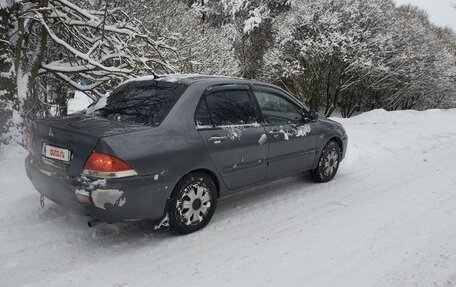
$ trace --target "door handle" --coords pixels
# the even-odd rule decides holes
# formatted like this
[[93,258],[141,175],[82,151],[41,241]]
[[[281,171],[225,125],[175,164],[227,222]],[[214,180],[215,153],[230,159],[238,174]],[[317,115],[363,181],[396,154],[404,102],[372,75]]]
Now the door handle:
[[207,140],[209,143],[220,144],[227,139],[226,138],[225,136],[213,136],[207,139]]
[[273,137],[278,138],[283,132],[282,130],[274,129],[273,129],[269,131],[269,135],[270,133]]

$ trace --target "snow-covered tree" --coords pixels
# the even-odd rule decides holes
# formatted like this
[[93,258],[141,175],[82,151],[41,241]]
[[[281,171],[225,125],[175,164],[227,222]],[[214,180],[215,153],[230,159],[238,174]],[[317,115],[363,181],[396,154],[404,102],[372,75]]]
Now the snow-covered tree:
[[232,42],[235,49],[235,55],[239,62],[240,68],[240,76],[248,78],[257,78],[264,64],[264,54],[270,47],[273,42],[274,38],[272,33],[273,21],[276,16],[281,13],[288,10],[293,1],[289,0],[206,0],[199,1],[192,0],[187,0],[192,8],[200,14],[202,20],[223,29],[226,35]]
[[[350,116],[358,109],[383,108],[393,109],[402,108],[420,108],[441,107],[447,97],[454,94],[453,82],[454,76],[454,53],[449,52],[454,45],[454,35],[448,31],[444,33],[429,22],[426,15],[416,8],[409,6],[397,8],[392,0],[375,0],[371,1],[353,0],[344,1],[324,0],[296,0],[289,12],[280,17],[276,28],[277,38],[275,46],[266,55],[266,64],[263,73],[263,78],[281,85],[295,93],[313,109],[323,111],[326,116],[330,116],[335,109],[339,108],[343,116]],[[448,39],[453,39],[449,44]]]
[[231,41],[226,37],[221,29],[205,21],[201,21],[197,12],[185,3],[174,0],[164,0],[159,2],[154,5],[148,5],[149,1],[145,0],[130,2],[130,9],[134,14],[153,35],[167,39],[167,43],[175,48],[175,53],[168,59],[173,66],[176,72],[185,73],[195,73],[225,75],[238,75],[239,71],[238,62],[234,56],[234,49]]
[[419,109],[443,107],[451,95],[455,96],[454,80],[456,75],[455,66],[455,55],[454,51],[456,38],[452,31],[436,27],[430,23],[426,13],[413,6],[408,5],[399,7],[395,12],[394,25],[389,29],[393,39],[394,46],[391,52],[394,56],[389,64],[396,72],[392,78],[389,96],[381,100],[378,106],[390,109],[402,109],[415,108]]
[[[266,74],[273,70],[278,79],[294,91],[314,109],[325,106],[324,113],[329,116],[340,103],[345,101],[347,96],[356,93],[363,94],[363,89],[382,81],[381,75],[385,70],[383,53],[389,44],[388,34],[383,33],[383,28],[389,17],[389,13],[394,6],[390,0],[368,1],[353,0],[345,1],[323,1],[296,1],[293,10],[293,16],[285,15],[279,29],[278,45],[268,58],[269,64],[266,68]],[[352,101],[358,99],[348,99]]]
[[53,77],[73,89],[85,91],[94,98],[102,96],[113,84],[137,74],[159,72],[171,72],[175,70],[166,57],[175,52],[174,48],[167,45],[165,39],[153,36],[141,22],[127,14],[123,6],[107,1],[83,1],[51,0],[29,1],[1,0],[1,26],[0,58],[2,62],[0,78],[0,94],[2,98],[1,133],[3,143],[9,141],[13,135],[7,132],[13,127],[21,125],[21,117],[33,110],[24,110],[24,102],[28,99],[33,107],[35,102],[43,102],[43,92],[47,92],[45,85],[38,85],[41,79]]
[[297,95],[313,109],[322,111],[327,117],[339,108],[343,116],[351,116],[355,111],[376,108],[390,109],[452,107],[456,106],[456,36],[451,29],[437,27],[430,23],[426,13],[411,5],[397,7],[392,0],[188,0],[138,1],[118,0],[85,1],[81,0],[0,0],[0,134],[2,143],[19,139],[17,131],[24,117],[33,118],[49,115],[49,107],[58,103],[64,114],[69,91],[79,90],[96,99],[124,79],[138,75],[175,72],[235,75],[266,80],[282,86]]

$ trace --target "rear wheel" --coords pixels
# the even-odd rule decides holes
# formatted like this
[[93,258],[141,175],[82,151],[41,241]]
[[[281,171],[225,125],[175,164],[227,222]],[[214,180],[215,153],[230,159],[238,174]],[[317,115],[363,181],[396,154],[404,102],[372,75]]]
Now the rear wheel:
[[327,182],[333,179],[337,172],[339,166],[340,160],[340,148],[337,142],[331,141],[327,143],[322,152],[317,166],[315,169],[310,171],[310,174],[313,180],[317,182]]
[[187,175],[177,184],[170,202],[169,213],[169,221],[171,229],[175,232],[181,234],[187,234],[199,230],[208,224],[212,217],[216,207],[217,199],[217,193],[215,184],[211,177],[208,174],[200,172],[196,172]]

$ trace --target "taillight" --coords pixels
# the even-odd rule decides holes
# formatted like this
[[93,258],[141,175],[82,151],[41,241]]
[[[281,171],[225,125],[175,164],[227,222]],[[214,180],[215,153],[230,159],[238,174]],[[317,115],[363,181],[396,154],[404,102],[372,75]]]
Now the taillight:
[[120,159],[116,157],[106,154],[93,151],[84,164],[83,174],[94,177],[105,178],[117,178],[124,177],[133,176],[137,175],[136,171],[132,168],[126,163]]

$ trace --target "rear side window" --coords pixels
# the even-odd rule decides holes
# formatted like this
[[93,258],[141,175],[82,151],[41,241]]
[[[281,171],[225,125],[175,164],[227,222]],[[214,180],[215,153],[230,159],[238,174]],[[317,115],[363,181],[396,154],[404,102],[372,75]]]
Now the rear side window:
[[199,103],[197,108],[196,111],[195,117],[197,126],[212,126],[212,121],[211,117],[207,108],[206,102],[205,102],[204,98],[202,98]]
[[217,126],[230,125],[238,125],[255,123],[257,121],[255,107],[252,103],[247,90],[228,90],[224,91],[220,91],[212,93],[204,97],[204,100],[200,101],[196,113],[196,120],[198,125],[206,125],[211,124],[209,120],[211,115],[214,124]]
[[181,83],[158,81],[138,81],[125,84],[114,90],[108,98],[105,106],[95,110],[94,114],[103,118],[125,122],[128,122],[153,126],[159,126],[164,119],[188,86]]

